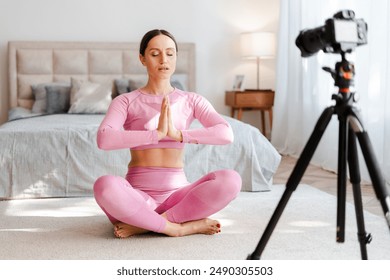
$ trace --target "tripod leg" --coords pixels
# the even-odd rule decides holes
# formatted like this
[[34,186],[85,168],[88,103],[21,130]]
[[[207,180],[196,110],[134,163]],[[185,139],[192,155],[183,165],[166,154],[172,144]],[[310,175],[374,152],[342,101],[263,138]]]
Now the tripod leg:
[[345,215],[346,193],[346,188],[347,174],[346,170],[347,162],[347,122],[345,117],[340,114],[339,117],[339,135],[338,158],[338,166],[337,189],[337,222],[336,241],[342,243],[345,239]]
[[389,191],[386,187],[385,181],[376,160],[369,137],[367,133],[359,120],[357,112],[356,112],[353,107],[352,112],[353,114],[350,118],[350,123],[358,139],[370,176],[376,195],[381,204],[387,222],[390,230],[390,196]]
[[303,150],[303,151],[286,184],[286,188],[279,203],[276,208],[255,250],[247,259],[259,259],[276,225],[279,220],[288,201],[293,191],[295,191],[311,159],[326,128],[329,123],[334,112],[334,105],[324,110],[317,123],[308,141]]
[[350,180],[352,184],[355,208],[355,212],[356,216],[358,232],[358,239],[360,244],[361,256],[362,260],[368,260],[366,244],[370,243],[372,239],[371,235],[366,233],[365,228],[363,210],[361,192],[360,184],[361,180],[360,177],[358,157],[357,154],[356,137],[351,127],[349,130],[348,144],[349,147],[348,160],[350,175]]

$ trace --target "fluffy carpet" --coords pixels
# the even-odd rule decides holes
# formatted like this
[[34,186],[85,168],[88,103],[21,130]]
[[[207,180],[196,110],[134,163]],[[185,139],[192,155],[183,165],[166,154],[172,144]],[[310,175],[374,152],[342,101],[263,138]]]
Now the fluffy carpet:
[[[119,260],[125,259],[152,260],[160,259],[169,260],[208,260],[245,259],[255,248],[285,188],[283,185],[275,185],[270,192],[249,193],[243,191],[237,199],[221,212],[213,216],[222,223],[222,233],[213,236],[197,235],[178,238],[172,238],[152,233],[121,240],[114,238],[111,225],[96,204],[93,198],[74,198],[0,201],[1,224],[0,229],[0,259],[41,259],[80,260],[85,259],[102,260],[106,259]],[[345,243],[336,243],[336,222],[337,202],[335,197],[306,185],[300,185],[293,194],[262,255],[262,259],[276,260],[337,259],[355,260],[361,258],[357,236],[356,219],[353,205],[347,203],[346,218]],[[367,245],[369,259],[390,259],[390,232],[383,216],[377,216],[365,211],[366,231],[373,235],[373,241]]]

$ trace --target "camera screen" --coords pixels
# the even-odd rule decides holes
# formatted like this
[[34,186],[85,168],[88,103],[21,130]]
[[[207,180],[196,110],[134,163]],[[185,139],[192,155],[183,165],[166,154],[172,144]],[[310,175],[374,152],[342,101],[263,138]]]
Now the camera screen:
[[358,42],[358,38],[357,25],[355,21],[339,20],[334,20],[335,36],[336,43],[337,42],[347,42],[356,43]]

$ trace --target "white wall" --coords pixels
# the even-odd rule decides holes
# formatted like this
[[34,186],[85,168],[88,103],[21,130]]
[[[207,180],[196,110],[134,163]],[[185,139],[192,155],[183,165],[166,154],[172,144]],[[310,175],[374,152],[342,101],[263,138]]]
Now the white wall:
[[[6,120],[8,111],[7,42],[13,40],[53,40],[76,41],[130,41],[139,42],[144,33],[151,29],[158,28],[166,29],[175,35],[177,41],[196,43],[197,72],[197,92],[207,97],[220,113],[229,114],[229,109],[224,104],[224,91],[232,88],[234,76],[238,74],[245,74],[247,88],[254,88],[256,84],[256,64],[252,61],[245,61],[241,59],[239,51],[239,34],[243,32],[259,30],[276,32],[278,27],[279,5],[279,0],[119,0],[0,0],[0,124]],[[261,69],[262,85],[269,88],[275,88],[274,61],[266,61]],[[254,112],[248,112],[243,120],[260,127],[259,115]]]

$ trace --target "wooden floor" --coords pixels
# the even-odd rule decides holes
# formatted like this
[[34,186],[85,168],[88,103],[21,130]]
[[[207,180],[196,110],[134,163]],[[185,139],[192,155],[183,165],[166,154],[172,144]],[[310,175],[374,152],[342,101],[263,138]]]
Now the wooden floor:
[[[312,165],[309,165],[300,183],[306,184],[333,195],[337,196],[337,175],[333,173]],[[368,211],[374,214],[383,216],[384,214],[379,202],[376,197],[372,185],[362,182],[361,186],[363,209]],[[282,161],[274,177],[274,184],[286,184],[287,181],[296,163],[296,159],[292,157],[287,156],[282,158]],[[353,203],[352,185],[348,182],[347,187],[347,201]]]

